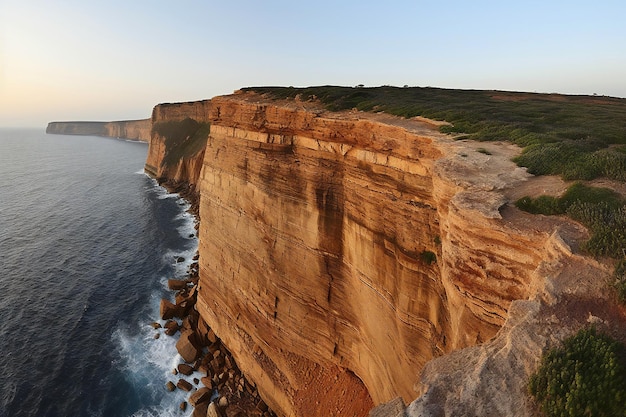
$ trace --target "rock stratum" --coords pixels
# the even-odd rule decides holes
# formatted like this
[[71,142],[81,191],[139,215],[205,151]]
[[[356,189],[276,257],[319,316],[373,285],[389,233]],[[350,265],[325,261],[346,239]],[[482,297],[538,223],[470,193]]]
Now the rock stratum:
[[330,113],[313,102],[275,101],[254,93],[239,93],[200,102],[156,105],[151,123],[190,119],[210,125],[210,134],[203,148],[180,157],[177,163],[164,163],[169,150],[167,138],[153,130],[145,170],[156,177],[185,182],[199,195],[199,279],[196,309],[226,345],[248,379],[254,382],[265,402],[280,415],[293,416],[375,416],[532,416],[535,411],[526,390],[527,377],[536,369],[541,353],[588,322],[612,325],[624,322],[623,311],[607,302],[605,283],[611,268],[577,253],[578,242],[587,236],[583,227],[564,218],[535,216],[518,211],[509,202],[524,189],[532,189],[535,179],[509,160],[521,151],[511,144],[458,141],[439,132],[437,122],[358,112]]
[[78,135],[100,136],[127,139],[145,142],[149,142],[151,133],[152,124],[150,119],[143,119],[141,120],[115,121],[111,122],[70,121],[66,122],[50,122],[46,129],[46,133],[53,134]]

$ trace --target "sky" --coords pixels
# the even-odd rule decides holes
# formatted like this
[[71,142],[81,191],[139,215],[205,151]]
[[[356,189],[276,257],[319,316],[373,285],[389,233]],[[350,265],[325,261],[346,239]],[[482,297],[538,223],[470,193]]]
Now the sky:
[[364,86],[398,85],[576,94],[593,94],[626,97],[626,3],[622,1],[533,0],[517,1],[390,0],[384,1],[271,0],[259,1],[233,0],[168,0],[0,0],[0,127],[45,127],[48,122],[66,120],[122,120],[148,118],[157,103],[198,100],[231,93],[241,87],[269,85],[296,86],[329,85]]

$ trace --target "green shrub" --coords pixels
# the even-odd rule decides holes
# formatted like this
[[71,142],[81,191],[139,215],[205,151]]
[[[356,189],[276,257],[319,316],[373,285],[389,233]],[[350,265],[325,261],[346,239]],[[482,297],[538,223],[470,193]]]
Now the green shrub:
[[626,205],[619,206],[613,205],[608,202],[602,202],[594,203],[578,201],[570,205],[567,210],[567,214],[573,219],[580,222],[590,229],[592,234],[589,240],[584,244],[583,248],[595,256],[609,256],[615,258],[623,256],[623,251],[626,250]]
[[420,253],[420,258],[423,263],[430,265],[436,262],[437,258],[435,253],[431,251],[425,250]]
[[626,257],[616,264],[614,274],[614,279],[615,277],[614,286],[618,298],[621,303],[626,303]]
[[586,186],[581,183],[574,183],[561,197],[541,196],[534,199],[527,196],[521,198],[514,203],[520,209],[535,214],[553,215],[565,213],[571,218],[585,225],[591,232],[591,238],[583,245],[583,249],[596,256],[610,256],[616,258],[623,255],[623,250],[626,250],[626,201],[618,194],[610,189]]
[[551,350],[543,356],[537,373],[531,376],[529,383],[529,391],[538,402],[543,412],[549,417],[599,416],[613,417],[626,416],[626,367],[624,363],[624,346],[610,337],[598,332],[592,327],[581,331],[564,341],[562,347]]

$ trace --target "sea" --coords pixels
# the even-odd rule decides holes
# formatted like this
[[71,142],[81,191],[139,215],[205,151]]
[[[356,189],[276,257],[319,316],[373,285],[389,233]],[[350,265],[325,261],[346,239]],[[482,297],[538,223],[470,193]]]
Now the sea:
[[159,322],[159,305],[161,298],[173,298],[167,287],[167,278],[184,278],[197,248],[195,220],[187,211],[189,205],[177,195],[169,193],[143,172],[148,144],[103,137],[48,135],[43,130],[0,129],[0,417],[39,416],[189,416],[192,410],[182,411],[179,406],[189,394],[178,390],[170,392],[165,389],[167,381],[177,382],[172,371],[182,360],[175,350],[175,339],[152,327],[152,323]]

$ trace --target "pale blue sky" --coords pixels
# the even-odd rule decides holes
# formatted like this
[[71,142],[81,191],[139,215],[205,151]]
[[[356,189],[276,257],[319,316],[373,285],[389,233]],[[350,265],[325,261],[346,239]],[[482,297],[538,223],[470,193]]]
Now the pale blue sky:
[[622,1],[417,1],[336,1],[154,0],[97,1],[77,0],[0,0],[0,126],[44,126],[50,120],[116,120],[148,117],[156,103],[202,99],[230,93],[240,87],[263,85],[305,86],[326,84],[379,86],[384,84],[473,89],[488,89],[606,95],[626,97],[626,2]]

